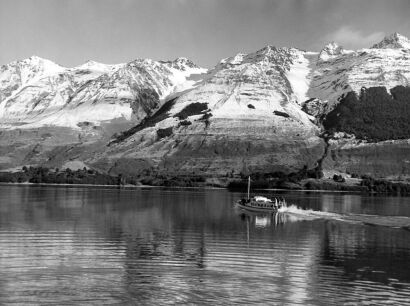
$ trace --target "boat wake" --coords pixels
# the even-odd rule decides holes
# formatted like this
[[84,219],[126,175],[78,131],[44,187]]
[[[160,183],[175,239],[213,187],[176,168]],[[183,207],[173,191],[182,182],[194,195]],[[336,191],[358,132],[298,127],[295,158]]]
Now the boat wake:
[[299,206],[294,205],[286,206],[286,205],[281,207],[278,211],[280,213],[285,213],[301,217],[305,219],[339,219],[342,215],[336,213],[332,213],[320,211],[316,211],[311,209],[304,209],[297,207]]
[[381,226],[393,228],[397,228],[406,230],[410,231],[410,217],[394,216],[382,216],[378,215],[356,214],[343,214],[320,211],[309,209],[302,209],[295,205],[290,205],[286,206],[282,206],[279,210],[278,213],[286,215],[286,221],[295,221],[314,220],[318,219],[338,221],[348,223],[358,224],[374,226]]

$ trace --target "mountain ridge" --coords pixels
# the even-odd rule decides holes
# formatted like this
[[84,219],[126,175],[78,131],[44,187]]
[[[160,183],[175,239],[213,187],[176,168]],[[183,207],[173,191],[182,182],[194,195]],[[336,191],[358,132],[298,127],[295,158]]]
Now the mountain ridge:
[[[337,67],[336,74],[341,69],[354,69],[361,61],[358,55],[365,53],[370,54],[374,57],[399,57],[398,52],[405,53],[410,46],[409,40],[402,35],[395,33],[385,37],[382,41],[373,45],[370,49],[352,50],[347,50],[333,42],[327,45],[318,53],[305,51],[295,48],[277,48],[270,45],[248,54],[240,53],[222,60],[213,68],[208,70],[198,66],[188,59],[181,57],[174,60],[164,61],[155,61],[148,59],[137,59],[126,63],[109,65],[96,62],[91,60],[71,68],[64,67],[45,59],[35,56],[22,60],[13,62],[0,68],[0,118],[5,116],[8,110],[7,103],[10,111],[7,117],[26,111],[30,113],[35,113],[34,108],[39,108],[42,104],[39,100],[45,96],[52,99],[51,105],[63,107],[65,102],[71,102],[77,100],[73,96],[81,87],[85,83],[105,77],[107,82],[109,77],[128,77],[114,73],[127,68],[135,69],[139,64],[141,74],[147,74],[147,69],[157,70],[159,65],[163,65],[174,72],[166,71],[163,67],[156,71],[151,71],[154,75],[148,76],[148,80],[142,78],[141,82],[136,82],[137,86],[141,86],[144,82],[149,84],[159,96],[160,100],[167,100],[192,87],[199,82],[200,78],[189,82],[186,77],[192,74],[204,75],[209,71],[215,71],[227,65],[239,65],[246,61],[250,63],[264,57],[264,61],[275,60],[269,56],[285,56],[289,52],[301,52],[309,62],[311,72],[321,82],[338,82],[337,86],[350,90],[359,91],[359,86],[349,86],[349,80],[336,79],[331,74],[334,60],[345,56],[348,68]],[[323,86],[318,91],[312,78],[308,77],[307,67],[300,66],[298,70],[305,70],[303,78],[295,74],[293,80],[299,83],[293,90],[298,99],[299,105],[312,98],[317,98],[329,105],[328,110],[334,107],[333,103],[347,91],[334,86],[327,91]],[[32,99],[32,105],[22,104],[19,109],[12,110],[18,105],[19,101],[8,102],[4,100],[13,100],[11,96],[27,90],[28,85],[31,89],[36,87],[40,90],[48,86],[53,87],[34,97],[28,91],[28,97],[23,95],[21,99],[28,100]],[[386,77],[390,75],[391,87],[404,84],[408,79],[407,71],[401,73],[397,68],[392,73],[383,71],[379,73],[381,80],[379,85],[386,81]],[[124,107],[120,105],[118,110],[112,110],[116,115],[111,118],[125,117],[129,120],[132,114],[132,107]],[[119,100],[133,98],[137,95],[132,89],[128,87],[126,97],[121,98],[121,93],[105,93],[110,97]],[[172,80],[166,81],[162,79],[156,86],[151,83],[158,76],[158,72],[169,76]],[[58,79],[54,83],[51,79],[58,76],[68,83],[59,89]],[[54,118],[49,120],[34,119],[30,122],[40,121],[42,125],[59,121]],[[90,96],[84,95],[83,100],[105,99],[94,94]],[[369,78],[364,81],[357,81],[360,87],[368,85]],[[73,120],[66,120],[63,126],[69,124]],[[45,82],[35,83],[48,78],[50,82]],[[289,67],[283,66],[281,71],[287,71]],[[171,83],[175,86],[174,90],[168,88]],[[317,75],[326,74],[326,78],[321,78]],[[104,117],[100,120],[110,120],[109,116]],[[135,80],[135,74],[127,76]],[[321,66],[330,65],[321,71]],[[367,67],[358,67],[364,72]],[[389,67],[386,62],[382,67]],[[362,62],[372,59],[365,58]],[[19,122],[20,127],[25,126]],[[105,88],[100,82],[101,88]],[[14,100],[20,100],[16,96]],[[39,112],[45,112],[42,108]]]
[[[51,123],[74,127],[79,121],[75,119],[76,114],[64,121],[59,121],[55,114],[62,110],[68,112],[73,109],[73,105],[77,100],[79,104],[85,104],[91,101],[108,104],[109,112],[100,111],[101,115],[96,121],[109,120],[121,117],[130,118],[133,112],[132,103],[140,94],[144,94],[144,86],[149,87],[156,100],[164,100],[169,94],[186,89],[185,87],[193,86],[195,82],[189,82],[185,79],[192,74],[201,74],[206,73],[206,69],[198,67],[188,60],[177,59],[163,64],[149,59],[137,59],[125,64],[109,65],[88,61],[82,65],[71,68],[66,68],[35,56],[1,67],[0,86],[1,99],[0,104],[0,115],[6,123],[13,123],[13,119],[18,122],[19,128],[26,123],[28,128]],[[82,121],[93,121],[92,117],[83,116]],[[113,106],[112,100],[119,101]],[[140,114],[134,109],[138,116],[145,116]],[[151,105],[150,107],[156,107],[159,105]],[[14,79],[9,77],[15,75]],[[65,115],[59,113],[60,117]]]
[[[171,61],[156,61],[149,59],[137,59],[124,64],[108,65],[90,61],[72,68],[65,68],[36,57],[22,64],[12,64],[10,69],[0,68],[0,141],[3,145],[0,169],[26,164],[60,167],[68,160],[78,160],[98,169],[115,174],[141,175],[148,172],[160,175],[187,175],[191,173],[221,176],[260,172],[297,172],[306,167],[312,169],[323,166],[343,172],[350,167],[322,155],[343,152],[345,140],[328,143],[324,136],[323,119],[336,110],[349,94],[361,95],[364,88],[386,87],[387,92],[398,86],[410,86],[410,49],[391,44],[391,39],[404,47],[407,40],[401,35],[392,34],[377,44],[383,48],[367,48],[356,50],[347,50],[335,43],[328,44],[319,52],[306,51],[295,48],[279,48],[269,45],[248,54],[240,53],[222,60],[212,69],[202,68],[183,56]],[[50,68],[51,74],[42,68],[29,70],[27,64],[31,61]],[[395,174],[383,165],[383,175]],[[361,148],[353,137],[351,146]],[[385,150],[396,150],[394,142]],[[405,146],[400,142],[401,153]]]

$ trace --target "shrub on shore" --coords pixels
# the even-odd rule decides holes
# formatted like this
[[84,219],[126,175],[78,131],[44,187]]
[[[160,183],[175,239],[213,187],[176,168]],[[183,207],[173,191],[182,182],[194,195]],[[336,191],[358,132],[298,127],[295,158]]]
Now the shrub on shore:
[[[279,171],[271,173],[258,173],[258,172],[250,174],[252,182],[252,188],[259,189],[277,188],[290,189],[302,189],[301,181],[305,179],[310,178],[319,179],[323,177],[323,173],[320,167],[317,167],[313,169],[309,169],[305,165],[301,170],[287,174],[283,172]],[[241,174],[241,180],[233,181],[229,183],[228,188],[232,190],[245,190],[248,183],[247,178],[248,176],[244,174]]]
[[369,176],[363,176],[362,178],[361,185],[366,187],[369,191],[379,193],[387,193],[402,194],[402,195],[406,194],[410,194],[410,184],[402,182],[394,182],[386,180],[380,179],[375,179]]
[[108,174],[98,172],[94,170],[83,168],[75,171],[68,168],[64,170],[60,170],[58,169],[54,170],[43,167],[23,167],[22,171],[16,172],[0,172],[0,182],[17,183],[22,183],[26,182],[33,183],[74,184],[83,184],[106,185],[119,185],[127,183],[136,182],[133,178],[125,178],[121,175],[116,176],[112,176]]
[[334,174],[333,179],[335,182],[344,183],[346,181],[344,177],[341,175]]

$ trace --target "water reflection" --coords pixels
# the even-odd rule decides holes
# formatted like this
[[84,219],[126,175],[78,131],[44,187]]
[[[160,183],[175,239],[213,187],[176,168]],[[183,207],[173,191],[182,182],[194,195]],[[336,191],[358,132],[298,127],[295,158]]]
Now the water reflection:
[[[120,190],[116,189],[0,187],[0,301],[6,303],[53,303],[60,304],[77,302],[108,303],[168,304],[189,303],[226,304],[244,303],[273,304],[288,304],[359,303],[369,301],[373,304],[402,303],[409,299],[410,279],[406,261],[410,254],[409,231],[395,229],[346,223],[330,219],[305,219],[287,214],[257,215],[239,212],[233,208],[233,202],[242,195],[219,190],[166,190],[158,189]],[[294,203],[313,209],[339,213],[394,214],[409,214],[404,198],[380,198],[346,194],[288,193],[285,197]]]

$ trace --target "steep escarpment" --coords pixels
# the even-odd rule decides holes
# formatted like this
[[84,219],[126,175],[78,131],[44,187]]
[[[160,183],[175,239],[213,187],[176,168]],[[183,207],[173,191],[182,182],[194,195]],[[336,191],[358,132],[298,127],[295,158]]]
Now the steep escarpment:
[[[246,120],[222,119],[210,119],[209,128],[204,121],[192,121],[190,125],[176,125],[171,126],[161,123],[155,127],[151,127],[137,133],[122,143],[112,147],[104,154],[104,158],[96,160],[96,167],[104,162],[108,166],[114,164],[123,159],[143,161],[153,167],[157,173],[180,174],[199,174],[221,176],[229,174],[235,174],[257,172],[296,171],[302,169],[305,165],[311,168],[315,167],[317,159],[323,152],[323,144],[320,138],[311,131],[305,131],[301,124],[296,130],[293,126],[291,131],[284,130],[293,123],[284,123],[282,129],[276,128],[271,121],[263,120],[256,122],[246,122]],[[142,171],[145,169],[129,169],[129,171]],[[109,168],[114,173],[118,172],[115,168]],[[169,134],[164,134],[165,130]]]
[[379,87],[363,88],[358,96],[354,91],[346,95],[340,102],[333,111],[327,114],[323,123],[325,128],[330,132],[345,136],[333,139],[330,143],[329,154],[325,162],[328,168],[335,169],[339,171],[361,175],[366,174],[378,177],[385,177],[404,178],[409,175],[410,165],[408,158],[410,151],[410,87],[398,86],[391,89],[389,94],[385,87]]
[[[72,128],[55,126],[51,128],[46,126],[33,129],[13,129],[0,131],[0,170],[5,170],[25,166],[40,166],[61,168],[67,161],[76,160],[82,160],[87,156],[94,156],[95,152],[105,149],[106,143],[111,135],[113,127],[106,128],[90,125],[91,126],[84,126],[80,129],[73,130]],[[127,126],[119,123],[120,130]]]
[[373,143],[362,142],[346,138],[330,140],[329,152],[326,158],[323,162],[323,169],[330,170],[357,175],[357,176],[368,175],[379,178],[388,178],[396,180],[404,180],[410,178],[410,142],[408,139],[404,140],[391,140]]

